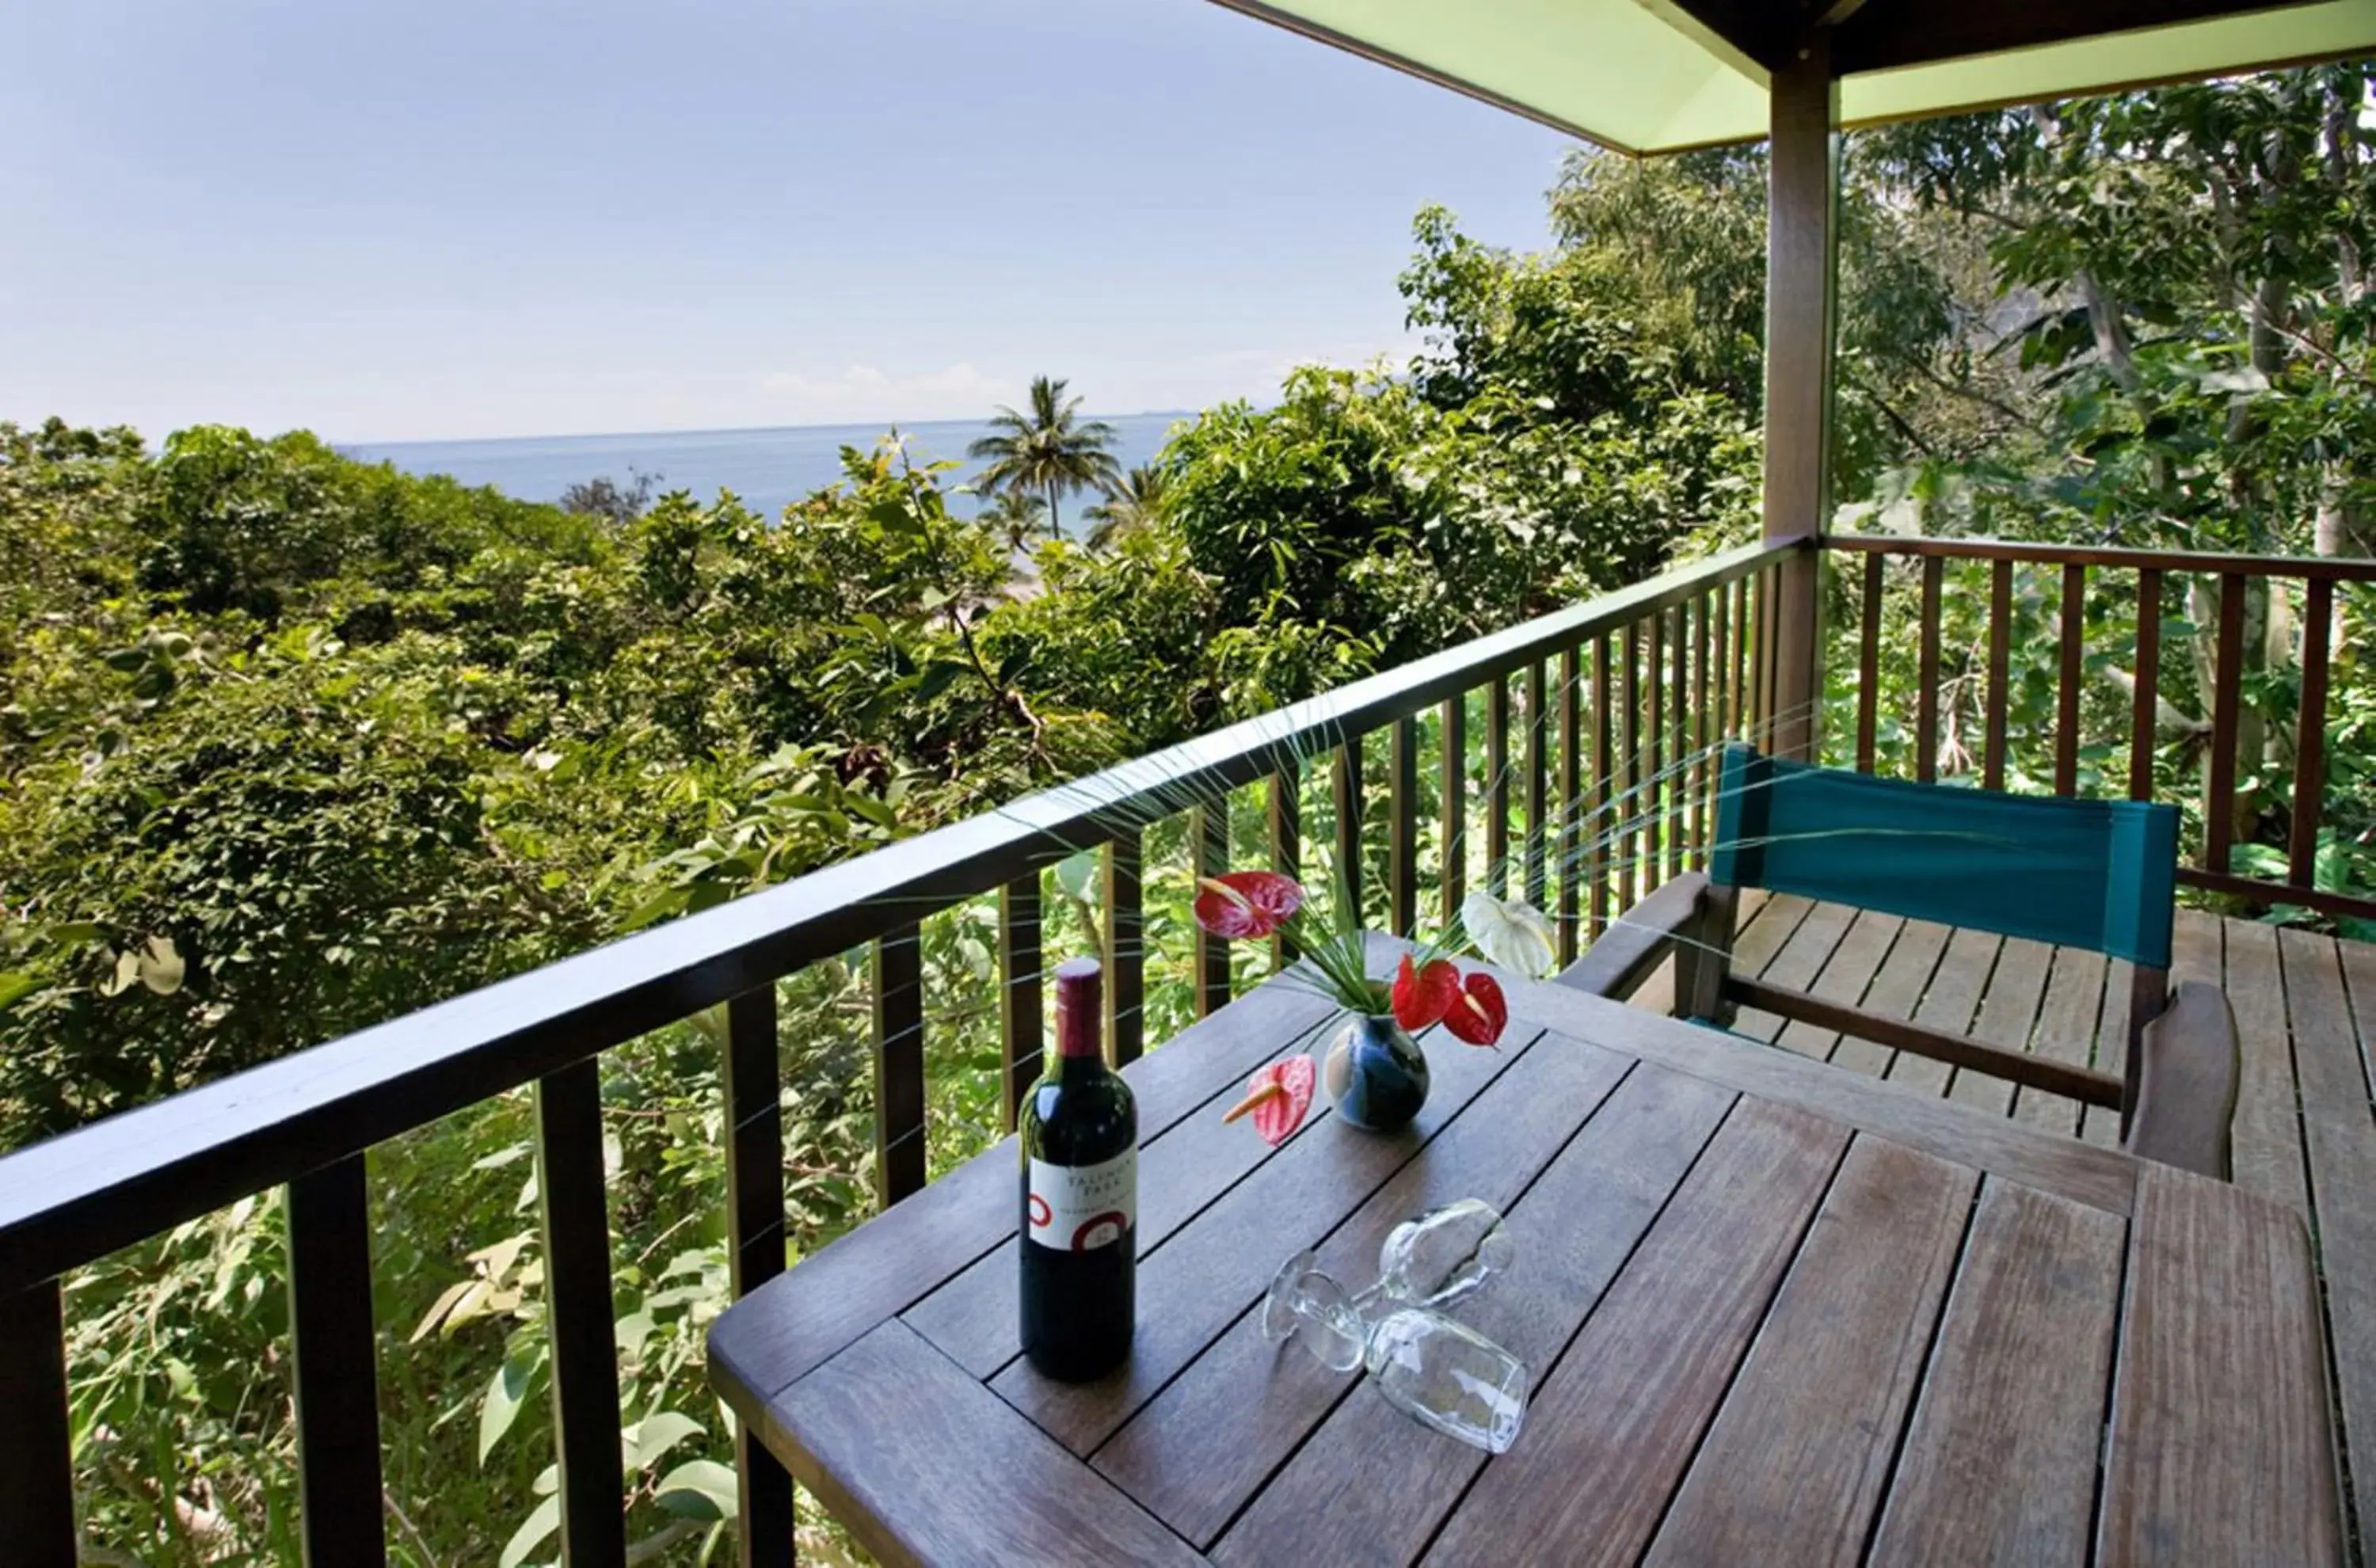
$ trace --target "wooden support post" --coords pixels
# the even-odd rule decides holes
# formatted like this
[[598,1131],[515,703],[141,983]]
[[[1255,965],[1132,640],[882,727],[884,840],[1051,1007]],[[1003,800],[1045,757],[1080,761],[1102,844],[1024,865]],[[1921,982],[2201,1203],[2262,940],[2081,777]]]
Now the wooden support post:
[[1818,560],[1815,543],[1826,525],[1835,336],[1838,102],[1827,33],[1815,28],[1772,77],[1764,430],[1765,434],[1764,538],[1771,543],[1800,542],[1807,547],[1781,564],[1772,607],[1775,617],[1771,749],[1777,754],[1812,759],[1815,752],[1815,708],[1821,695]]

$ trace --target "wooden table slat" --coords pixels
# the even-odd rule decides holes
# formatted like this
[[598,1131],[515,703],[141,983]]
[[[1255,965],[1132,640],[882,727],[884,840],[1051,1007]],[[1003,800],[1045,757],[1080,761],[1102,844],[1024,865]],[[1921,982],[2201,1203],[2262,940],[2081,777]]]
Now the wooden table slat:
[[2307,1235],[2297,1217],[2228,1185],[2150,1164],[2140,1179],[2099,1524],[2098,1561],[2108,1563],[2199,1568],[2338,1564],[2345,1559],[2316,1298],[2302,1289],[2311,1263]]
[[[2291,1004],[2293,1061],[2299,1073],[2303,1109],[2301,1123],[2311,1194],[2317,1203],[2328,1297],[2357,1310],[2338,1311],[2333,1336],[2336,1388],[2345,1431],[2363,1435],[2376,1433],[2376,1118],[2371,1118],[2366,1068],[2346,1006],[2346,988],[2334,942],[2287,927],[2277,933],[2287,996]],[[2376,1527],[2376,1466],[2362,1462],[2352,1476],[2364,1531]],[[2373,1001],[2363,982],[2358,1000]],[[2363,1020],[2376,1019],[2376,1012],[2362,1012]]]
[[1886,1142],[1857,1139],[1645,1562],[1655,1564],[1853,1562],[1862,1550],[1920,1375],[1977,1191],[1978,1172]]
[[[1528,1360],[1538,1374],[1585,1319],[1724,1118],[1736,1098],[1716,1087],[1656,1068],[1639,1067],[1507,1213],[1519,1253],[1509,1274],[1458,1306],[1458,1317]],[[1213,1552],[1221,1562],[1408,1562],[1455,1503],[1487,1456],[1420,1428],[1369,1388],[1354,1388],[1258,1496]]]
[[[2241,1070],[2237,1109],[2232,1126],[2235,1147],[2234,1180],[2246,1191],[2291,1206],[2299,1214],[2310,1213],[2294,1052],[2289,1034],[2288,1002],[2281,972],[2276,929],[2258,922],[2224,921],[2224,991],[2237,1022]],[[2307,1020],[2309,1009],[2298,1004],[2293,1011]],[[2181,911],[2179,931],[2185,930],[2186,913]]]
[[1633,1563],[1644,1549],[1764,1313],[1837,1167],[1847,1140],[1838,1124],[1801,1112],[1744,1099],[1732,1113],[1583,1329],[1535,1388],[1521,1442],[1488,1467],[1431,1547],[1426,1562],[1447,1564],[1524,1562],[1539,1543],[1557,1541],[1566,1564]]
[[1199,1555],[1121,1491],[1084,1466],[901,1323],[889,1320],[770,1400],[756,1423],[802,1483],[826,1503],[882,1563],[1030,1563],[1041,1568],[1116,1563],[1194,1564]]
[[2121,1219],[2034,1190],[1993,1181],[1986,1182],[1869,1562],[1877,1564],[2068,1564],[2085,1561],[2125,1234]]

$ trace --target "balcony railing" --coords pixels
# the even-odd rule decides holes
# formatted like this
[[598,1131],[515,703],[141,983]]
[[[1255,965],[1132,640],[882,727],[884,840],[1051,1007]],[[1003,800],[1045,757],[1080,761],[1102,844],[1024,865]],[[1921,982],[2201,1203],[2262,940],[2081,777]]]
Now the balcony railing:
[[[1305,759],[1332,771],[1334,866],[1396,932],[1414,930],[1430,884],[1447,923],[1467,891],[1471,834],[1480,832],[1485,879],[1555,914],[1564,960],[1633,902],[1697,860],[1714,826],[1712,750],[1726,734],[1761,735],[1771,724],[1777,568],[1794,549],[1748,547],[1483,638],[1307,701],[0,1158],[0,1530],[11,1564],[72,1564],[76,1550],[60,1276],[275,1184],[286,1186],[302,1528],[311,1562],[385,1561],[365,1150],[491,1098],[533,1084],[564,1552],[575,1566],[624,1562],[624,1485],[598,1061],[602,1051],[722,1003],[729,1250],[738,1296],[782,1269],[787,1238],[775,982],[814,963],[871,950],[879,1201],[895,1204],[925,1183],[925,1003],[920,925],[934,912],[995,890],[999,903],[1002,1069],[1006,1113],[1039,1070],[1042,1044],[1040,874],[1085,848],[1101,854],[1111,1040],[1123,1063],[1143,1050],[1142,851],[1150,826],[1184,811],[1196,873],[1223,869],[1230,790],[1266,780],[1267,843],[1278,869],[1300,870]],[[786,1561],[793,1534],[790,1479],[747,1442],[739,1458],[745,1561]],[[1364,888],[1365,746],[1387,748],[1383,887]],[[1436,727],[1441,849],[1422,867],[1421,726]],[[1233,984],[1225,948],[1200,939],[1192,968],[1197,1012],[1225,1004]],[[1483,692],[1481,821],[1471,826],[1471,698]]]
[[[1835,631],[1830,664],[1837,701],[1824,747],[1827,762],[1925,778],[1957,773],[1980,785],[2167,800],[2187,808],[2190,837],[2180,883],[2253,906],[2290,905],[2334,916],[2376,919],[2376,897],[2320,877],[2323,835],[2335,832],[2333,805],[2348,791],[2368,816],[2370,780],[2331,780],[2327,735],[2350,695],[2358,713],[2376,713],[2376,669],[2363,656],[2338,669],[2337,609],[2344,598],[2362,626],[2376,613],[2376,561],[2163,552],[2007,541],[1834,535],[1824,542],[1854,610]],[[1909,627],[1886,612],[1892,576],[1919,607]],[[2168,702],[2173,694],[2195,706],[2192,714]]]

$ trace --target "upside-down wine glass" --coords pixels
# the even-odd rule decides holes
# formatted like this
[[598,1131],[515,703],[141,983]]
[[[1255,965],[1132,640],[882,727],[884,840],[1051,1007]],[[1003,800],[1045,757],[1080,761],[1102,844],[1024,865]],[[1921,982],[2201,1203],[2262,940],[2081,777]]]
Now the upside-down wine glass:
[[1287,1260],[1275,1277],[1265,1302],[1262,1329],[1274,1341],[1296,1337],[1325,1365],[1340,1372],[1363,1366],[1388,1403],[1423,1424],[1492,1454],[1503,1453],[1515,1439],[1523,1420],[1530,1375],[1524,1362],[1501,1346],[1432,1309],[1468,1293],[1507,1263],[1511,1245],[1497,1212],[1472,1198],[1399,1225],[1381,1249],[1381,1280],[1356,1298],[1317,1266],[1315,1254],[1307,1251]]

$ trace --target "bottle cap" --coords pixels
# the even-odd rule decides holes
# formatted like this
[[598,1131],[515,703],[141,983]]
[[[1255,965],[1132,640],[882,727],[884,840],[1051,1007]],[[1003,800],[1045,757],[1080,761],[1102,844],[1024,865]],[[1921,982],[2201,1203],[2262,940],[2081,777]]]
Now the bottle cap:
[[1061,964],[1055,971],[1057,1007],[1056,1044],[1060,1057],[1102,1057],[1102,975],[1100,963],[1091,958],[1075,958]]

